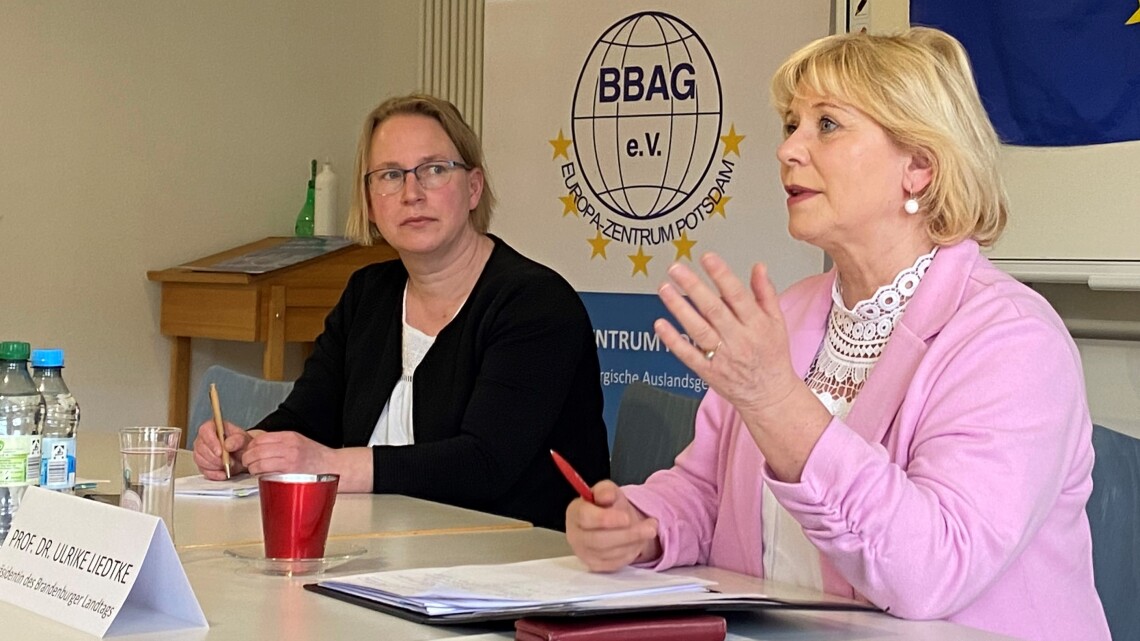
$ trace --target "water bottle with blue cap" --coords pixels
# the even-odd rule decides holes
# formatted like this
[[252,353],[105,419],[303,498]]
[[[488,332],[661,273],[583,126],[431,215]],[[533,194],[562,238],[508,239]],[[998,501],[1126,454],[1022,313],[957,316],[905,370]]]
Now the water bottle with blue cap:
[[64,353],[62,349],[37,349],[32,351],[33,380],[45,403],[45,410],[41,436],[41,459],[38,474],[40,487],[69,493],[74,489],[76,470],[76,433],[80,416],[80,408],[63,379]]

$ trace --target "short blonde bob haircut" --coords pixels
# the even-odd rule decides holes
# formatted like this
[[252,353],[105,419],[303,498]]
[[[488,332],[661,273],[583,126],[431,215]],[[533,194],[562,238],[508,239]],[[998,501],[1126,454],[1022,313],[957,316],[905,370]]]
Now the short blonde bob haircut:
[[924,191],[916,194],[931,240],[939,245],[950,245],[970,237],[983,246],[993,245],[1005,227],[1009,204],[998,169],[999,140],[982,106],[965,49],[954,37],[932,28],[916,27],[895,35],[848,34],[831,36],[814,41],[791,56],[776,72],[771,87],[774,108],[783,116],[795,98],[809,92],[846,102],[875,120],[901,149],[926,157],[932,165],[932,181]]
[[363,245],[371,245],[381,234],[369,217],[370,200],[364,177],[368,167],[373,132],[389,117],[400,114],[410,114],[426,116],[438,121],[457,149],[463,162],[470,168],[481,170],[484,182],[481,198],[475,209],[470,212],[470,221],[474,229],[482,235],[488,231],[495,201],[479,138],[464,120],[458,109],[448,101],[428,94],[414,93],[409,95],[390,98],[380,104],[367,116],[360,134],[355,162],[351,203],[346,228],[346,236]]

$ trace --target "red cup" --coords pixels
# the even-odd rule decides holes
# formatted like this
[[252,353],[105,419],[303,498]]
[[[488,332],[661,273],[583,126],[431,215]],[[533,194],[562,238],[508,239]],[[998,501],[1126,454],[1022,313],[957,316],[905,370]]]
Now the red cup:
[[264,475],[258,478],[262,525],[266,557],[274,559],[312,559],[323,558],[339,481],[339,474],[324,474],[281,473]]

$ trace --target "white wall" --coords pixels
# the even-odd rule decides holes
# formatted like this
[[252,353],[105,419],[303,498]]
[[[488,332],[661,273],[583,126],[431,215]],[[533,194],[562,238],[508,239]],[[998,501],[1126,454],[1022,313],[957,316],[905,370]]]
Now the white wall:
[[[104,0],[94,3],[5,0],[0,11],[0,282],[0,340],[23,340],[67,349],[67,379],[83,405],[83,429],[110,430],[126,424],[166,422],[169,344],[158,332],[158,285],[146,281],[145,273],[270,235],[288,234],[302,199],[309,158],[329,156],[341,177],[341,205],[347,205],[347,180],[357,127],[366,111],[383,97],[413,90],[418,82],[421,3],[417,0],[341,0],[263,3],[214,0]],[[1140,436],[1140,343],[1081,340],[1093,419]],[[194,373],[218,360],[252,373],[260,371],[260,347],[255,344],[194,340]],[[1073,288],[1048,293],[1057,307],[1088,308]],[[879,0],[877,18],[896,21],[896,0]],[[291,351],[286,375],[297,372],[299,356]]]
[[[1135,180],[1136,162],[1140,157],[1140,141],[1112,145],[1066,148],[1033,148],[1007,147],[1003,150],[1003,171],[1010,195],[1011,213],[1006,232],[993,250],[994,257],[1137,260],[1140,221],[1135,214],[1139,208],[1140,181]],[[1081,353],[1090,408],[1093,421],[1140,438],[1140,341],[1080,338],[1076,341]],[[1082,285],[1036,284],[1037,288],[1067,322],[1077,320],[1083,323],[1103,321],[1134,326],[1140,319],[1140,292],[1095,292]],[[909,3],[904,0],[869,0],[871,31],[893,31],[909,25]],[[854,2],[836,0],[837,7],[846,8]]]
[[1085,377],[1090,407],[1094,422],[1104,425],[1140,438],[1140,346],[1134,342],[1099,340],[1078,340],[1085,369]]
[[1120,291],[1094,291],[1083,285],[1069,284],[1034,284],[1034,288],[1046,298],[1080,337],[1077,341],[1083,362],[1088,399],[1093,421],[1140,438],[1140,341],[1093,338],[1097,326],[1123,327],[1134,331],[1140,320],[1140,293]]
[[[416,89],[419,73],[421,3],[416,0],[351,0],[260,2],[217,0],[105,0],[98,2],[5,1],[0,12],[0,297],[0,338],[66,349],[68,382],[83,408],[82,429],[111,430],[127,424],[166,423],[170,343],[158,333],[159,286],[146,280],[145,271],[164,268],[270,235],[288,235],[303,198],[311,158],[330,158],[341,179],[340,203],[347,205],[347,182],[358,129],[366,113],[382,98]],[[195,372],[222,351],[246,371],[259,372],[260,350],[252,345],[195,340]]]

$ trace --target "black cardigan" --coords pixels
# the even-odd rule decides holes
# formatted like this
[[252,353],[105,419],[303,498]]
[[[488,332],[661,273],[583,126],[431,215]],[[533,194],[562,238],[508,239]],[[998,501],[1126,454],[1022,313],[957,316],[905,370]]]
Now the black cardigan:
[[[570,461],[590,484],[609,476],[609,461],[598,360],[589,318],[576,291],[555,271],[526,258],[494,236],[495,247],[464,306],[439,334],[416,371],[413,381],[414,445],[373,447],[374,492],[407,495],[526,520],[543,527],[563,530],[565,509],[575,493],[553,465],[548,450],[554,449]],[[329,447],[365,446],[402,371],[402,298],[408,274],[399,260],[363,267],[351,277],[341,298],[330,314],[301,375],[287,399],[255,428],[274,431],[292,430]]]

